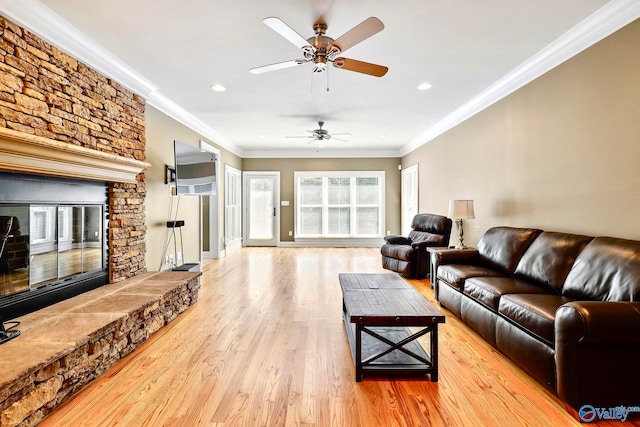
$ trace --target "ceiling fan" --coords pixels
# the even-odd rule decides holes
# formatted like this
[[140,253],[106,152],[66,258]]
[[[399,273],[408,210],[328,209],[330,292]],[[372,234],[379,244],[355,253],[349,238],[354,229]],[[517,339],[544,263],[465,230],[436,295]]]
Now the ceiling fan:
[[262,20],[265,24],[302,50],[303,58],[252,68],[249,72],[256,74],[292,67],[310,62],[314,63],[314,72],[319,73],[325,71],[328,63],[333,63],[334,67],[378,77],[384,76],[388,70],[388,67],[338,56],[350,48],[384,29],[384,25],[378,18],[372,17],[365,20],[335,40],[325,35],[327,24],[318,21],[313,27],[315,36],[305,39],[290,27],[277,17],[269,17]]
[[325,129],[323,129],[324,121],[319,121],[318,124],[319,128],[315,130],[306,130],[312,135],[298,136],[288,136],[285,138],[310,138],[309,144],[315,141],[326,141],[332,139],[344,142],[348,141],[340,138],[336,138],[336,136],[351,135],[350,133],[337,133],[331,134]]

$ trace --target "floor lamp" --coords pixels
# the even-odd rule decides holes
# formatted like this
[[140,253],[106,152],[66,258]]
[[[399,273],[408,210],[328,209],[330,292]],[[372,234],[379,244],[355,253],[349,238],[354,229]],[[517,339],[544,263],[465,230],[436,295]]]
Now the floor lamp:
[[449,208],[448,217],[456,222],[459,234],[459,242],[455,249],[465,249],[466,247],[463,242],[463,219],[475,219],[473,204],[473,200],[449,200]]

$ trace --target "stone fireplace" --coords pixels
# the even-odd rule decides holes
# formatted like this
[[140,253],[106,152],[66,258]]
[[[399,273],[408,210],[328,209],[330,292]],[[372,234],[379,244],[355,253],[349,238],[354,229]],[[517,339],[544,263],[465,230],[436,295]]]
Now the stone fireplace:
[[[144,179],[145,161],[145,100],[113,80],[99,73],[27,30],[0,16],[0,172],[11,174],[26,174],[98,182],[106,186],[106,200],[100,203],[108,220],[104,227],[106,249],[104,272],[109,283],[116,283],[145,272],[145,236],[146,232],[144,206],[146,192]],[[5,192],[6,188],[0,187],[0,204],[8,197]]]
[[[57,407],[197,301],[200,272],[146,272],[145,177],[145,100],[113,80],[98,73],[35,35],[0,16],[0,176],[0,237],[12,236],[12,259],[0,259],[0,274],[28,269],[30,283],[9,297],[15,299],[67,289],[68,264],[79,278],[109,283],[17,318],[21,334],[12,332],[12,338],[0,346],[0,426],[35,425]],[[58,258],[49,264],[36,258],[44,254]],[[46,201],[34,198],[37,193],[45,193]],[[20,187],[17,195],[8,191],[9,187]],[[94,252],[102,252],[103,258],[93,259]],[[4,316],[2,300],[0,295],[0,316]],[[72,192],[60,191],[71,186]],[[30,274],[37,267],[39,275]]]
[[[0,172],[0,317],[11,319],[105,284],[122,280],[138,271],[130,265],[122,267],[122,258],[145,256],[139,249],[130,253],[116,250],[122,243],[119,228],[113,227],[123,223],[132,213],[114,214],[115,225],[111,218],[113,211],[124,211],[127,200],[113,195],[120,194],[111,190],[115,184],[136,183],[138,174],[146,167],[146,163],[113,155],[107,155],[40,137],[31,136],[0,128],[0,170],[14,173]],[[39,174],[24,174],[36,167]],[[144,234],[137,233],[136,238],[144,238]],[[115,240],[113,249],[110,243],[112,236]]]

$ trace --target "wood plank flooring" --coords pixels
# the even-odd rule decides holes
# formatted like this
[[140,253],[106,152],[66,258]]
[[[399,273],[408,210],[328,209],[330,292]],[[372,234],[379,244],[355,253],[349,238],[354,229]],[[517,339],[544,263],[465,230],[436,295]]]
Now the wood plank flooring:
[[[566,426],[581,425],[571,417],[557,398],[549,393],[444,309],[447,319],[440,327],[440,382],[433,383],[423,377],[366,378],[360,384],[354,381],[355,370],[341,316],[342,306],[338,273],[383,273],[378,248],[245,248],[219,261],[213,261],[205,267],[199,301],[176,320],[156,334],[42,422],[42,426],[423,426]],[[432,302],[433,297],[428,280],[411,280],[411,284]]]

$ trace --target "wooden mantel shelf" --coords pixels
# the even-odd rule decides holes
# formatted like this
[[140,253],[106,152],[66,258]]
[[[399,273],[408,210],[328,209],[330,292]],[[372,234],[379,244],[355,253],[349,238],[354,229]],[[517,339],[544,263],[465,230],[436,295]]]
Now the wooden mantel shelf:
[[5,128],[0,128],[0,171],[6,171],[68,177],[110,182],[136,183],[136,175],[150,167],[148,163],[67,143],[12,130]]

